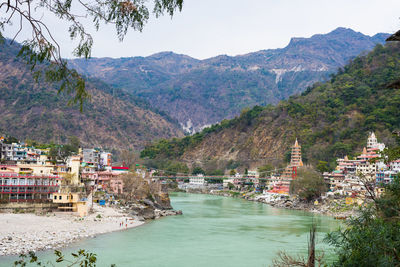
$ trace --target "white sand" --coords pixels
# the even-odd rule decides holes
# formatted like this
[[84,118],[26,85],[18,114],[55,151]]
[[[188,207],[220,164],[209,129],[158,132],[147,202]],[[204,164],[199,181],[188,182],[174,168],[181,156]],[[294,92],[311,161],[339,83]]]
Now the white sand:
[[[99,234],[126,229],[142,225],[144,222],[138,221],[134,221],[118,210],[108,207],[102,207],[95,205],[93,213],[81,220],[77,217],[70,214],[59,212],[46,216],[38,216],[34,214],[0,214],[0,255],[11,255],[47,249],[53,249],[63,247],[72,242],[85,238],[92,237]],[[120,222],[124,222],[124,227],[120,226]],[[101,218],[96,217],[100,214]]]

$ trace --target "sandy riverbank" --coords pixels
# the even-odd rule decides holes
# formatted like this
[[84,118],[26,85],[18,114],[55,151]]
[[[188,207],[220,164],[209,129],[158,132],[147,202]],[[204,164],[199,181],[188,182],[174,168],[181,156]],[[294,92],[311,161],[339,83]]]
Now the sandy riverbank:
[[[41,216],[30,213],[22,214],[18,214],[4,213],[0,214],[0,256],[7,255],[14,255],[30,251],[34,251],[64,247],[69,244],[84,238],[88,238],[100,234],[136,227],[145,223],[142,221],[132,220],[127,215],[116,209],[109,207],[94,206],[94,212],[83,219],[69,214],[59,212]],[[120,226],[120,222],[124,222],[124,227]]]

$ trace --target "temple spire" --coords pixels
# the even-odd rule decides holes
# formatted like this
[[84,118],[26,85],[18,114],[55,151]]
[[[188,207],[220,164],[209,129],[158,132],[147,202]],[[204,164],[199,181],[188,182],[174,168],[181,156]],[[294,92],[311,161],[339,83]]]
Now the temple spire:
[[299,146],[298,142],[297,137],[294,145],[295,147],[299,147]]

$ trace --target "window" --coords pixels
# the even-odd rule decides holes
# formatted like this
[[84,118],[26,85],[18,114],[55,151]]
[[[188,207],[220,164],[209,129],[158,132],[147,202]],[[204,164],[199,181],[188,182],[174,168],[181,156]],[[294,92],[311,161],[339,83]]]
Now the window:
[[63,199],[62,198],[61,194],[59,197],[59,200]]
[[57,200],[57,196],[54,196],[54,200]]

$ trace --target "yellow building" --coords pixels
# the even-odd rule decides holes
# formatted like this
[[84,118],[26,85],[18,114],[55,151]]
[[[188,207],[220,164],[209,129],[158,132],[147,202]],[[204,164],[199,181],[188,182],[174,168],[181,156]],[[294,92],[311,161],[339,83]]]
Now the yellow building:
[[71,184],[74,185],[78,185],[80,182],[79,175],[80,171],[81,157],[80,155],[74,155],[76,156],[71,156],[68,160],[67,164],[69,169],[69,173],[71,174]]
[[68,211],[77,212],[80,217],[83,217],[88,215],[88,209],[87,202],[85,201],[80,200],[80,197],[78,193],[54,193],[53,196],[53,203],[59,204],[58,209],[64,211]]

